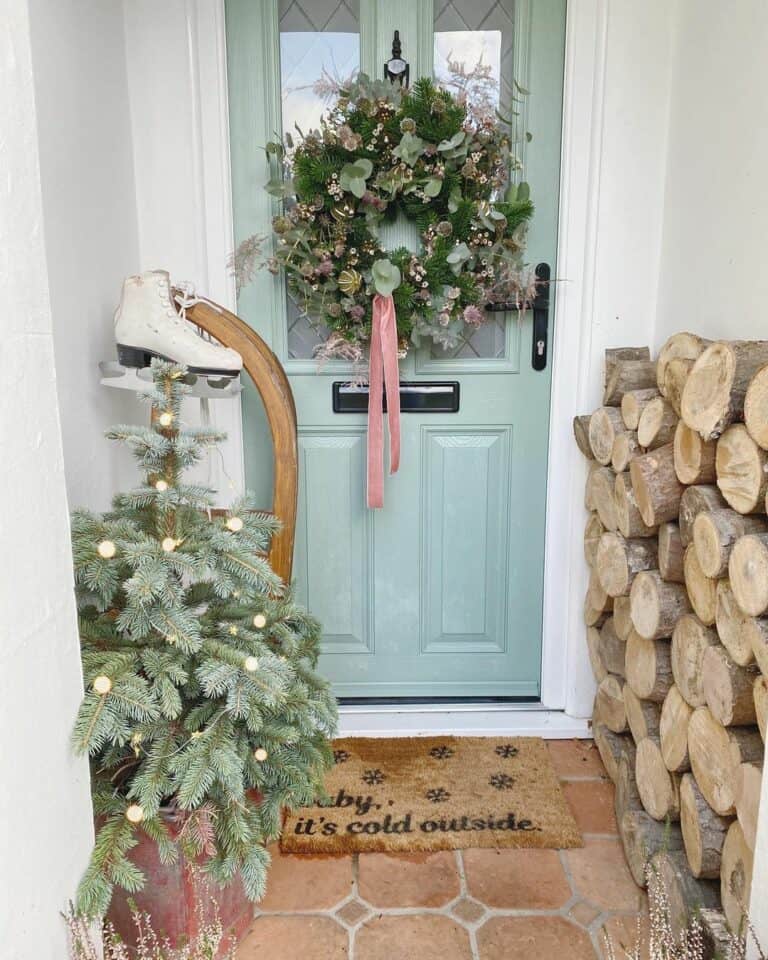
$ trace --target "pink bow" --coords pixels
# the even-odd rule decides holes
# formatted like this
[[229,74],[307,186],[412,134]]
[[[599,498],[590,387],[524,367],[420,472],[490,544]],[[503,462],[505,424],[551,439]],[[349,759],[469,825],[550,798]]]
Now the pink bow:
[[367,466],[367,503],[369,508],[383,508],[383,386],[386,390],[390,449],[390,474],[396,473],[399,467],[400,453],[400,405],[396,313],[392,296],[383,296],[376,294],[373,300],[373,311],[370,353]]

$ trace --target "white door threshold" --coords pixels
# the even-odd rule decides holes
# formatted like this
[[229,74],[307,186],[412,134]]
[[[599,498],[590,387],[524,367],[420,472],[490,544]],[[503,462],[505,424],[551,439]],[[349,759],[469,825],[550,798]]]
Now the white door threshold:
[[457,736],[536,736],[549,739],[592,738],[588,719],[570,717],[563,712],[532,704],[417,704],[343,705],[339,707],[339,736],[384,737],[402,737],[452,735]]

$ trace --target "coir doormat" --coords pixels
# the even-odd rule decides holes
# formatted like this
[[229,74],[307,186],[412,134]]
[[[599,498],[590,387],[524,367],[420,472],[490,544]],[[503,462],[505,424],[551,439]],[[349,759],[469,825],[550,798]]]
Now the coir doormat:
[[311,807],[302,808],[287,816],[281,842],[282,851],[295,853],[342,854],[357,852],[429,851],[475,847],[513,847],[568,848],[582,845],[582,838],[561,789],[544,740],[537,738],[358,738],[334,740],[335,765],[326,778],[327,801]]

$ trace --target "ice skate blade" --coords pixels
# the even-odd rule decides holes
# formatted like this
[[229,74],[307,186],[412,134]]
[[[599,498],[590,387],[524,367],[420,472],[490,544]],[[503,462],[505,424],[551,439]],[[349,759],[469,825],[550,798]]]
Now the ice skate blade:
[[[177,363],[174,359],[144,348],[124,345],[117,343],[118,361],[125,367],[140,369],[149,368],[154,357],[168,362]],[[211,367],[203,367],[187,365],[187,370],[191,373],[205,376],[229,378],[236,378],[241,373],[239,369],[228,370]]]

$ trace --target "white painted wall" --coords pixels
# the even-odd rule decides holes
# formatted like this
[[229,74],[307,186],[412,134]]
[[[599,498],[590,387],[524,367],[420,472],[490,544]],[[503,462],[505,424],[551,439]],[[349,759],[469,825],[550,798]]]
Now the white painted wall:
[[46,242],[68,494],[72,505],[105,509],[115,491],[135,475],[131,456],[104,440],[103,431],[113,423],[146,419],[146,409],[129,393],[100,387],[97,362],[115,357],[111,318],[119,297],[122,278],[138,269],[138,237],[121,0],[30,0],[29,4]]
[[768,102],[764,96],[768,79],[768,7],[763,0],[741,0],[729,4],[714,0],[677,0],[675,22],[675,44],[666,185],[664,204],[665,216],[656,336],[658,345],[672,333],[686,328],[711,337],[764,338],[767,332],[765,304],[768,297],[768,272],[764,266],[768,245],[768,179],[765,172],[765,159],[768,154]]
[[51,311],[48,294],[27,0],[2,0],[0,7],[0,225],[0,302],[3,306],[3,388],[0,397],[0,458],[4,467],[0,505],[0,540],[4,549],[0,565],[0,728],[3,732],[0,807],[0,949],[5,960],[60,960],[67,955],[65,929],[59,914],[73,894],[90,850],[92,835],[87,763],[71,757],[69,733],[82,690],[79,660],[61,436],[57,404]]
[[[768,103],[764,94],[768,80],[768,7],[763,0],[742,0],[727,5],[717,0],[677,0],[674,13],[673,63],[662,242],[655,341],[658,347],[670,334],[686,328],[713,338],[765,339],[768,334],[765,304],[768,297],[768,272],[764,265],[768,246],[768,179],[765,174],[765,158],[768,154]],[[768,775],[764,780],[750,911],[764,949],[768,950]]]

